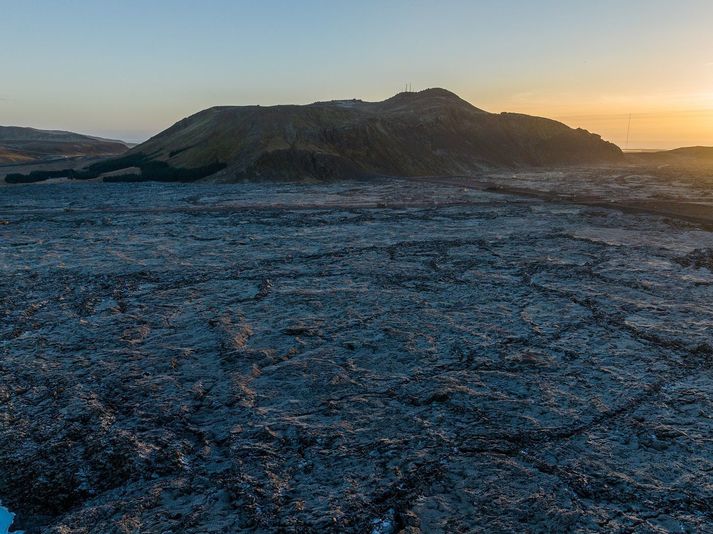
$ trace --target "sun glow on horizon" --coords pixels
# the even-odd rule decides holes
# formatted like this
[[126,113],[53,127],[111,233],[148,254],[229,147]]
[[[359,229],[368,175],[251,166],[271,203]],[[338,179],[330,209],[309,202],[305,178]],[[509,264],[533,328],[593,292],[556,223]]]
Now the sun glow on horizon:
[[[614,94],[610,93],[594,94],[566,93],[552,94],[529,92],[518,93],[509,97],[500,96],[489,101],[485,109],[496,112],[506,111],[523,113],[551,118],[576,128],[583,128],[597,134],[623,148],[636,149],[671,149],[686,146],[713,146],[713,92],[691,92],[628,94]],[[475,90],[467,99],[478,106],[478,96]]]

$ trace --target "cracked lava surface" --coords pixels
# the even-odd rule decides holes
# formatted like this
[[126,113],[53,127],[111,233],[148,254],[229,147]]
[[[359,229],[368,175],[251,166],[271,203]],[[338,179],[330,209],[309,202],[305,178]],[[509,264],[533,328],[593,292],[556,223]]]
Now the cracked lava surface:
[[64,184],[6,188],[0,201],[0,497],[26,533],[303,531],[366,532],[622,531],[631,532],[705,531],[713,520],[713,346],[713,234],[692,224],[659,216],[491,193],[450,184],[389,182],[318,185],[158,185]]

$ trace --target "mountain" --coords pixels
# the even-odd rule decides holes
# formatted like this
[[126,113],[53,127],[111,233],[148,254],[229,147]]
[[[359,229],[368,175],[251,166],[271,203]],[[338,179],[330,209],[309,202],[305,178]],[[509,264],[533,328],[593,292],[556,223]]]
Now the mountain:
[[445,89],[430,89],[415,93],[405,92],[381,102],[346,100],[322,102],[301,106],[295,105],[227,107],[213,107],[182,120],[121,156],[95,163],[84,169],[68,169],[6,175],[6,182],[19,183],[56,178],[87,179],[100,178],[106,181],[193,181],[206,178],[223,181],[290,179],[314,179],[321,180],[378,176],[436,176],[469,174],[485,168],[607,163],[620,161],[624,156],[619,148],[584,130],[571,128],[554,120],[512,113],[495,114],[478,109]]
[[26,163],[63,158],[81,156],[114,156],[127,151],[129,147],[123,142],[94,137],[63,131],[40,130],[32,128],[0,126],[0,164],[17,163]]
[[[301,106],[295,105],[228,107],[213,107],[182,120],[119,158],[94,167],[93,173],[114,181],[151,179],[188,181],[208,177],[228,181],[252,179],[334,179],[342,177],[452,175],[469,173],[483,168],[597,163],[619,161],[623,155],[619,148],[584,130],[575,130],[553,120],[512,113],[494,114],[478,109],[445,89],[429,89],[414,93],[401,93],[382,102],[351,100],[330,101]],[[121,169],[134,169],[121,176]]]

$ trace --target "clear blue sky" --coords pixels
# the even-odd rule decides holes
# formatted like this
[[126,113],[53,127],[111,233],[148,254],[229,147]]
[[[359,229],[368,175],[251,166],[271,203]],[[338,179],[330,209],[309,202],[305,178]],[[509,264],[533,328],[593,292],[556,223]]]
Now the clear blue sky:
[[[597,130],[621,144],[623,115],[634,112],[632,135],[642,145],[713,144],[713,0],[571,0],[413,1],[397,0],[346,2],[341,1],[115,0],[0,0],[0,123],[64,129],[132,139],[143,139],[209,105],[299,103],[336,98],[384,99],[410,81],[415,89],[436,86],[449,88],[476,105],[492,111],[512,110],[556,117],[571,124]],[[653,116],[679,122],[679,127],[655,128]]]

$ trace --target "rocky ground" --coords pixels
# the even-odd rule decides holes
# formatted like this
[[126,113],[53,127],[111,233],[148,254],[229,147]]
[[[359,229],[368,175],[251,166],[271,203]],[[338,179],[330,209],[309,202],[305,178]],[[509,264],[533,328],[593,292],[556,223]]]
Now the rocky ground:
[[[158,185],[64,184],[5,188],[0,203],[0,498],[27,533],[304,531],[325,532],[704,532],[713,523],[713,337],[713,235],[696,221],[638,211],[610,209],[571,196],[565,201],[484,191],[481,183],[388,182],[329,185]],[[606,200],[627,199],[632,191],[609,193]]]

